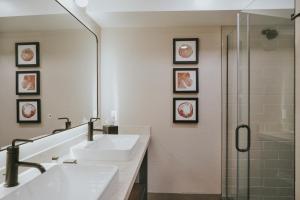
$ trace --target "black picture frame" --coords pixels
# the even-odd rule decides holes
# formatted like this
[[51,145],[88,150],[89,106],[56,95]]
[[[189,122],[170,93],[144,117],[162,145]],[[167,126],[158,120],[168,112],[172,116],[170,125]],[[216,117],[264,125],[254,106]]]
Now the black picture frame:
[[[39,99],[17,99],[16,101],[17,107],[16,105],[17,109],[17,123],[41,123],[41,100]],[[37,112],[36,113],[37,116],[36,119],[32,120],[29,119],[27,120],[22,119],[20,115],[21,114],[20,111],[20,104],[23,103],[27,103],[25,102],[30,103],[35,103],[36,105]]]
[[[40,71],[16,71],[16,95],[40,95]],[[21,92],[19,87],[20,75],[22,75],[23,74],[35,74],[36,76],[36,82],[35,84],[36,88],[36,92]]]
[[[16,66],[19,67],[39,67],[40,65],[40,46],[39,42],[18,42],[20,43],[15,43],[15,58]],[[35,61],[36,62],[27,64],[26,65],[26,61],[24,61],[25,63],[20,63],[19,56],[19,47],[24,46],[31,46],[34,45],[36,50],[35,55]]]
[[[173,123],[198,123],[198,98],[195,98],[188,97],[184,98],[173,98]],[[193,112],[194,116],[195,116],[194,119],[185,119],[187,120],[177,119],[176,113],[177,115],[177,107],[176,102],[178,101],[192,101],[196,102],[194,103],[195,105],[195,109],[193,106],[193,110],[195,110],[195,112]]]
[[[173,41],[173,64],[198,64],[199,60],[199,39],[197,38],[174,38]],[[176,43],[179,42],[185,42],[183,41],[191,42],[195,42],[195,58],[194,60],[186,61],[182,60],[180,61],[176,59],[177,50],[176,47]]]
[[[198,68],[173,68],[173,92],[176,93],[199,93],[199,72]],[[177,85],[177,77],[176,75],[178,71],[190,71],[195,73],[195,83],[192,83],[195,85],[195,89],[178,90]]]

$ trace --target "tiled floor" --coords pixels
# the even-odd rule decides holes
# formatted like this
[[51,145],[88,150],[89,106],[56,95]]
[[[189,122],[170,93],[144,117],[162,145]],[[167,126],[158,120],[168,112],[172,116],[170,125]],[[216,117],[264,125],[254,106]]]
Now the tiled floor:
[[157,194],[152,193],[148,194],[148,200],[221,200],[220,195],[201,195],[183,194]]

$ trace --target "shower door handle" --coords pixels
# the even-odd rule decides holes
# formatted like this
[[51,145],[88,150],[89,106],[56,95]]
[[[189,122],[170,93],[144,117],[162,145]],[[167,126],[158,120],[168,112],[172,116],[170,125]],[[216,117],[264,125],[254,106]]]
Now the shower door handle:
[[[236,139],[235,137],[236,141],[235,143],[237,151],[242,152],[248,152],[250,149],[251,133],[250,127],[248,125],[242,124],[243,125],[239,125],[236,129],[235,131]],[[244,128],[247,130],[247,144],[246,148],[240,148],[239,143],[239,139],[240,129],[241,129]]]

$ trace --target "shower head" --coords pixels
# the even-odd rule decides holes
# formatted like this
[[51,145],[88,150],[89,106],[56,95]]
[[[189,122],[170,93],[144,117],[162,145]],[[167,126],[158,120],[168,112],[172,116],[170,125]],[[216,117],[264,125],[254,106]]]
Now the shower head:
[[275,39],[278,35],[278,31],[275,29],[263,29],[261,33],[266,36],[267,39],[270,40]]

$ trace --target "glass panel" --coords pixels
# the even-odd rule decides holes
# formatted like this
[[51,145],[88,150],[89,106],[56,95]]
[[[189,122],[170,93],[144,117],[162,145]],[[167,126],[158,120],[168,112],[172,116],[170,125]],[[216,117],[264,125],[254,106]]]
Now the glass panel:
[[250,200],[265,199],[277,199],[294,200],[294,23],[287,19],[257,15],[250,15],[250,96],[250,109],[252,137],[251,155],[250,182]]
[[[237,73],[237,125],[248,125],[249,119],[249,33],[249,14],[240,13],[238,16],[237,39],[238,43],[237,48],[237,56],[238,60]],[[249,173],[249,153],[237,151],[237,199],[241,200],[248,199]],[[240,128],[238,133],[239,137],[238,146],[242,149],[246,149],[248,139],[247,134],[247,130],[244,128]]]
[[[249,90],[248,77],[249,73],[248,62],[248,14],[238,14],[238,32],[234,28],[226,37],[227,45],[226,53],[227,58],[225,62],[226,66],[225,75],[222,76],[225,81],[226,86],[223,91],[226,97],[223,96],[223,100],[226,104],[225,112],[227,113],[225,117],[226,121],[222,123],[226,130],[225,134],[226,160],[225,164],[226,170],[222,172],[226,174],[225,183],[226,187],[224,188],[227,198],[232,199],[248,199],[248,172],[249,164],[248,159],[249,157],[247,152],[238,152],[236,148],[236,135],[235,131],[238,126],[244,124],[248,125],[248,98]],[[245,149],[247,145],[247,133],[245,129],[240,129],[239,134],[239,148]]]
[[236,199],[237,195],[237,155],[235,145],[235,129],[237,126],[237,61],[237,55],[236,48],[237,50],[236,39],[236,30],[227,36],[227,92],[226,90],[227,95],[227,133],[227,137],[226,141],[227,145],[227,164],[226,162],[227,170],[226,189],[227,197],[230,197],[232,199]]
[[243,12],[268,16],[280,17],[283,18],[290,19],[291,15],[294,11],[294,0],[252,0],[243,10]]
[[[228,196],[235,196],[236,190],[235,184],[237,170],[232,166],[232,162],[236,162],[236,156],[234,144],[234,132],[236,125],[237,120],[236,119],[236,107],[237,109],[236,102],[237,99],[236,94],[236,72],[237,65],[236,50],[236,27],[222,27],[222,43],[223,41],[222,50],[222,197],[225,198]],[[230,145],[228,144],[230,140]]]
[[[238,17],[238,25],[236,30],[232,29],[230,33],[225,32],[227,44],[225,63],[226,68],[223,72],[223,84],[227,84],[223,90],[223,105],[225,114],[223,122],[223,127],[225,140],[223,144],[226,149],[225,159],[223,163],[227,168],[222,171],[225,175],[223,191],[227,199],[242,200],[263,200],[267,199],[286,200],[294,200],[294,193],[295,189],[294,182],[294,140],[295,136],[294,121],[294,26],[292,21],[282,18],[242,13]],[[251,147],[249,152],[238,152],[235,147],[235,130],[237,125],[248,124],[251,128]],[[239,136],[239,148],[246,148],[248,139],[246,129],[240,129]]]

